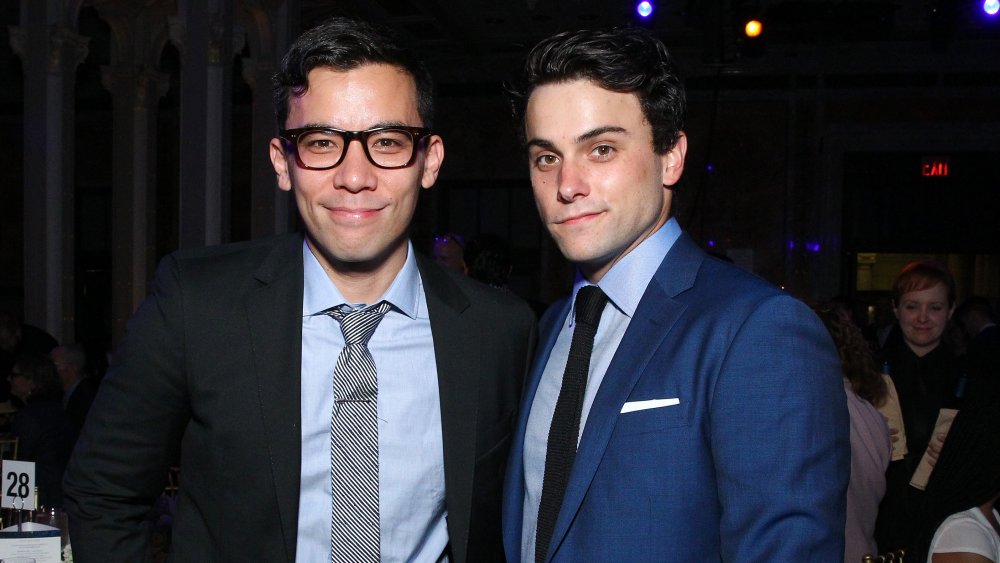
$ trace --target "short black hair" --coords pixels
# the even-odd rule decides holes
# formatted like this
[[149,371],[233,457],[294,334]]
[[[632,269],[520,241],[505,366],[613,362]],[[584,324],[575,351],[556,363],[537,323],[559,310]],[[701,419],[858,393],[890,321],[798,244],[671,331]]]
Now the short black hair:
[[391,29],[357,19],[342,17],[333,17],[306,31],[297,38],[281,61],[280,67],[273,77],[273,102],[278,128],[284,128],[289,110],[289,95],[302,95],[308,88],[308,73],[318,67],[326,67],[339,71],[347,71],[371,64],[386,64],[398,67],[411,75],[415,81],[418,111],[425,127],[432,127],[434,110],[432,78],[424,65]]
[[684,86],[675,63],[664,44],[647,30],[635,27],[616,27],[600,30],[584,30],[560,33],[539,42],[528,55],[521,76],[508,87],[508,94],[515,117],[524,129],[524,116],[528,100],[534,88],[542,85],[579,79],[590,80],[610,91],[637,94],[645,118],[652,127],[654,150],[661,155],[673,148],[683,129],[686,109],[686,96]]

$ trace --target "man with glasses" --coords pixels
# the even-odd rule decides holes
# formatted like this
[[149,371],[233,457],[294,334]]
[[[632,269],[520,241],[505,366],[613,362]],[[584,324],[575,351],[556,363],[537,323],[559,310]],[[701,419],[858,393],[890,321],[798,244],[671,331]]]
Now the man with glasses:
[[502,557],[499,522],[500,485],[521,384],[534,343],[534,321],[527,305],[444,270],[415,253],[407,235],[420,191],[434,185],[444,156],[443,140],[433,132],[430,76],[387,31],[354,20],[336,18],[304,33],[292,46],[275,77],[274,97],[279,133],[269,146],[279,188],[294,194],[306,234],[176,253],[161,264],[152,297],[139,309],[94,405],[66,479],[76,561],[142,561],[146,549],[143,521],[179,448],[180,482],[172,539],[174,561],[492,561]]

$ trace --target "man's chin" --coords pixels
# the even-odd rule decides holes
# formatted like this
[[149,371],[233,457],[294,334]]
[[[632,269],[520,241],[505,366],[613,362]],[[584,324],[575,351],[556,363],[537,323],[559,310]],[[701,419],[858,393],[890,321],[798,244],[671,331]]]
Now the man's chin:
[[321,257],[320,261],[337,271],[362,273],[375,271],[384,266],[400,248],[405,248],[407,242],[405,238],[399,243],[380,248],[373,246],[370,240],[353,245],[340,244],[321,245],[315,238],[310,237],[310,246],[314,253]]
[[610,261],[605,255],[596,256],[592,253],[577,253],[570,255],[564,252],[564,256],[580,270],[589,280],[594,281],[593,276],[598,273],[603,274],[607,269]]

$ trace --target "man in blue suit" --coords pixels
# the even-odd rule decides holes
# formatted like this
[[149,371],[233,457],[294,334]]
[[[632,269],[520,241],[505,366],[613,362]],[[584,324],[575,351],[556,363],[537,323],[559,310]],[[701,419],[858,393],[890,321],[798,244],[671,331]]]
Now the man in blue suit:
[[[682,174],[687,144],[683,128],[685,93],[665,46],[643,29],[563,33],[542,41],[528,56],[523,81],[512,89],[512,102],[523,122],[533,192],[542,219],[563,253],[579,270],[572,297],[551,307],[541,322],[541,347],[528,379],[508,467],[504,503],[504,545],[509,561],[656,561],[842,561],[846,488],[849,475],[849,426],[838,358],[830,338],[807,306],[753,275],[705,254],[671,217],[672,188]],[[588,325],[597,335],[583,334]]]

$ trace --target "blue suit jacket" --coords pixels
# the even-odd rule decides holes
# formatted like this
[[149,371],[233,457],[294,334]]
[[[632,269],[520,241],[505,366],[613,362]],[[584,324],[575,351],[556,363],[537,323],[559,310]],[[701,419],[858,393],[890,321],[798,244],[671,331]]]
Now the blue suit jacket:
[[[646,290],[596,396],[586,424],[548,553],[548,561],[570,562],[593,561],[763,561],[842,561],[846,490],[850,470],[849,423],[838,355],[826,330],[807,306],[740,268],[710,258],[683,234],[665,257]],[[529,375],[507,471],[504,504],[504,545],[509,561],[519,560],[522,522],[524,437],[529,411],[545,365],[570,306],[568,300],[554,305],[542,319],[540,349]],[[620,414],[625,402],[677,398],[678,405]]]

